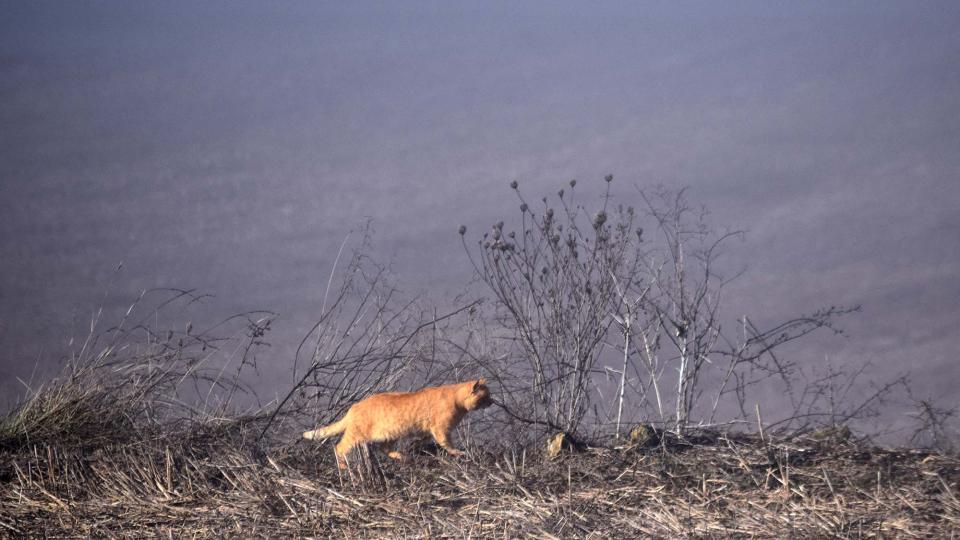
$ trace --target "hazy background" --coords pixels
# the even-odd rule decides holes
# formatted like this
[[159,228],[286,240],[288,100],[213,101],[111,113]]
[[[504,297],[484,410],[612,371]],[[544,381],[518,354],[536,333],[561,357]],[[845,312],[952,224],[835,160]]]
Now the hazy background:
[[507,183],[516,178],[529,198],[550,194],[574,177],[585,194],[609,172],[624,203],[636,203],[634,185],[692,186],[691,199],[712,209],[714,223],[750,232],[727,258],[750,269],[726,296],[732,312],[772,321],[831,304],[863,304],[863,312],[845,321],[849,339],[812,338],[799,353],[839,364],[871,360],[879,380],[908,369],[920,394],[957,406],[960,299],[960,2],[687,3],[396,3],[32,2],[0,2],[0,391],[7,399],[24,389],[15,377],[40,379],[52,370],[71,336],[83,334],[93,309],[126,306],[142,289],[163,286],[194,288],[216,296],[204,305],[218,315],[259,308],[278,311],[270,378],[290,365],[290,347],[314,322],[336,249],[350,230],[373,218],[376,256],[392,265],[405,292],[431,291],[439,299],[457,293],[473,277],[455,230],[463,222],[474,237],[493,222],[518,212]]

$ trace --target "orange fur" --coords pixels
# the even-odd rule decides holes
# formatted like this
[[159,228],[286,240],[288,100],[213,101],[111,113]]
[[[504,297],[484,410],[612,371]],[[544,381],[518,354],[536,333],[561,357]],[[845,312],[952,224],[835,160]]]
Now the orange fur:
[[479,380],[434,387],[429,387],[413,392],[391,392],[372,395],[354,404],[342,418],[333,424],[302,433],[305,439],[321,439],[344,433],[335,450],[341,468],[345,467],[347,454],[357,445],[372,442],[380,443],[392,459],[403,459],[402,454],[392,450],[392,442],[409,435],[428,434],[442,447],[453,456],[463,454],[450,444],[449,436],[468,411],[487,407],[493,403],[484,379]]

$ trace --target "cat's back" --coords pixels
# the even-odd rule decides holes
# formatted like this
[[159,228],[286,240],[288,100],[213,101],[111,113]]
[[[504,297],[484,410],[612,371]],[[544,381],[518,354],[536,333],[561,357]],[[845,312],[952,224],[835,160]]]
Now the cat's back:
[[424,420],[436,416],[438,412],[444,412],[452,406],[452,399],[456,389],[445,386],[423,388],[414,392],[387,392],[371,395],[355,405],[354,413],[375,414],[384,419],[388,418],[407,421]]

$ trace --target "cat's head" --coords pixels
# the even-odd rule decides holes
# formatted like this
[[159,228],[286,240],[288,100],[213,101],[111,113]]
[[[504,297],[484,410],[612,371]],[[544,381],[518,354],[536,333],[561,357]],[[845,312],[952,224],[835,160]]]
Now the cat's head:
[[470,410],[480,409],[488,407],[493,404],[489,389],[486,385],[486,380],[482,378],[477,380],[464,383],[464,387],[467,392],[463,399],[463,405],[465,409]]

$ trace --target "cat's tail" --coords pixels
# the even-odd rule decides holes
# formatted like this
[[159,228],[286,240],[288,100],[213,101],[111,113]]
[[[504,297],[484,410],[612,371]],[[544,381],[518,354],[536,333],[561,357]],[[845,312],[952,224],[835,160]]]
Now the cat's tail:
[[307,431],[302,434],[303,438],[312,440],[315,439],[323,439],[342,433],[347,429],[346,415],[345,417],[336,422],[326,426],[320,427],[311,431]]

